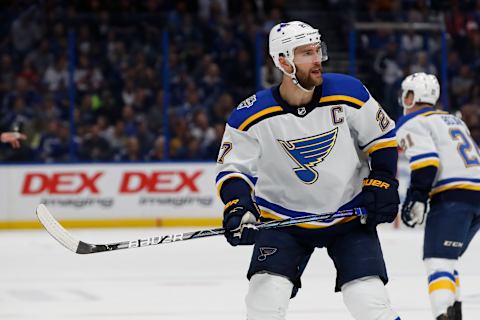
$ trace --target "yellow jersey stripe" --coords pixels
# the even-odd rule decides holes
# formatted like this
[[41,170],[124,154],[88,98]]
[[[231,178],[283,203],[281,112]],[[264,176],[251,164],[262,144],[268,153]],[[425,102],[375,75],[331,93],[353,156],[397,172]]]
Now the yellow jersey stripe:
[[382,142],[374,145],[368,149],[367,153],[370,154],[380,149],[394,147],[396,148],[397,146],[397,141],[395,140],[392,140],[388,141]]
[[278,106],[272,106],[274,107],[270,107],[263,110],[254,114],[248,118],[240,125],[238,129],[242,131],[252,122],[256,120],[261,117],[271,113],[281,111],[283,110],[282,107]]
[[475,191],[480,191],[480,185],[474,185],[465,183],[462,183],[458,184],[448,185],[437,188],[430,193],[430,196],[447,190],[458,189],[463,189]]
[[340,100],[347,101],[351,102],[361,107],[366,103],[362,101],[353,97],[342,95],[331,95],[333,96],[328,96],[322,97],[319,101],[320,103],[325,102],[329,102],[336,101]]
[[428,111],[430,112],[426,112],[420,115],[424,116],[428,116],[436,114],[449,114],[448,112],[440,111]]
[[412,163],[414,164],[410,164],[410,166],[411,170],[415,170],[429,166],[434,166],[438,168],[440,165],[440,161],[436,159],[434,160],[428,160]]
[[[297,226],[308,229],[320,229],[325,228],[341,223],[345,223],[357,218],[359,218],[357,216],[353,216],[351,217],[347,217],[339,219],[333,224],[329,225],[318,225],[307,223],[305,223],[297,224]],[[261,214],[261,216],[267,218],[275,220],[282,220],[283,218],[279,216],[272,212],[269,212],[264,210],[260,210]]]
[[433,291],[442,290],[449,290],[453,292],[454,294],[456,291],[456,287],[454,283],[450,280],[444,279],[440,279],[430,284],[428,289],[430,295]]

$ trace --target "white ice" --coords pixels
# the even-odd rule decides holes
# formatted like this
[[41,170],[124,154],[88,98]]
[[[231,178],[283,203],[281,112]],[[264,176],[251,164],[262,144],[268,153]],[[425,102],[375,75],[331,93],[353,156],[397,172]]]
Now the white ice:
[[[89,320],[126,319],[139,320],[168,319],[177,320],[206,319],[210,320],[231,319],[245,319],[244,296],[249,285],[245,277],[251,253],[251,247],[230,247],[221,236],[162,245],[151,247],[88,255],[76,255],[60,245],[43,230],[31,231],[0,231],[0,319],[31,320],[41,319],[56,320]],[[433,319],[430,311],[426,285],[426,278],[421,260],[422,230],[395,230],[390,226],[384,226],[379,230],[390,279],[387,287],[394,307],[404,320],[418,320]],[[333,293],[335,273],[333,265],[324,250],[316,250],[302,278],[303,286],[297,297],[291,300],[288,316],[289,320],[323,319],[334,320],[353,319],[343,305],[341,294]],[[464,320],[480,320],[480,241],[476,237],[459,264],[464,301]],[[91,243],[104,243],[128,240],[191,230],[191,229],[119,229],[71,230],[76,237]]]

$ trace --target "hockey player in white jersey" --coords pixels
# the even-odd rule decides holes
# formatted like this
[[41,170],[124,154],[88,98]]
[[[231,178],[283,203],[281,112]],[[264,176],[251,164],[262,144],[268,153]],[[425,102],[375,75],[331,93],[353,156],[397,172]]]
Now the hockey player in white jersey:
[[[294,21],[275,25],[269,33],[269,50],[274,63],[285,74],[280,85],[256,93],[239,104],[228,119],[218,160],[216,181],[220,196],[225,205],[223,224],[228,242],[232,245],[255,244],[247,277],[250,281],[246,302],[248,320],[262,320],[285,319],[290,297],[294,297],[301,285],[300,279],[314,248],[326,248],[337,270],[335,291],[341,291],[347,308],[356,320],[393,320],[400,319],[392,309],[384,285],[388,280],[376,227],[378,223],[392,222],[397,215],[399,202],[396,179],[397,145],[393,122],[359,80],[345,75],[322,73],[322,62],[328,59],[318,30],[303,22]],[[272,230],[257,230],[252,225],[260,220],[277,219],[309,215],[362,206],[369,210],[365,225],[356,217],[337,219],[327,223],[310,223],[298,226]]]
[[477,146],[471,137],[468,129],[464,122],[455,116],[433,109],[440,95],[440,87],[436,76],[423,73],[416,73],[406,77],[402,84],[402,103],[406,114],[397,122],[397,139],[410,163],[411,173],[411,180],[401,212],[402,221],[408,226],[413,227],[422,223],[428,208],[427,203],[430,197],[430,208],[426,222],[424,241],[424,252],[423,257],[428,276],[428,288],[432,310],[436,320],[458,320],[462,318],[461,312],[460,291],[458,273],[455,269],[457,259],[464,253],[473,237],[480,227],[480,156]]

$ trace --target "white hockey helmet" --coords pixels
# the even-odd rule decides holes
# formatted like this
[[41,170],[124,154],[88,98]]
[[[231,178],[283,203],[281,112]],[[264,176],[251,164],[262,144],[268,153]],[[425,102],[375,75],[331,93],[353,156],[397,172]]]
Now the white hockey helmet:
[[[274,26],[271,30],[269,36],[269,52],[277,68],[291,77],[294,83],[304,90],[308,91],[299,85],[295,75],[296,69],[294,62],[294,49],[300,46],[310,44],[316,43],[320,45],[320,59],[322,62],[328,59],[325,43],[321,41],[321,36],[317,28],[315,29],[306,23],[299,21],[290,21],[292,22],[281,23]],[[283,55],[286,59],[293,67],[293,73],[288,73],[284,70],[279,61],[280,55]]]
[[[438,81],[435,75],[418,72],[420,73],[415,73],[408,76],[404,79],[401,85],[402,91],[401,101],[403,108],[408,109],[412,108],[416,103],[427,103],[433,105],[435,105],[438,100],[440,93],[440,86]],[[405,98],[409,92],[413,92],[413,102],[409,105],[405,104]]]

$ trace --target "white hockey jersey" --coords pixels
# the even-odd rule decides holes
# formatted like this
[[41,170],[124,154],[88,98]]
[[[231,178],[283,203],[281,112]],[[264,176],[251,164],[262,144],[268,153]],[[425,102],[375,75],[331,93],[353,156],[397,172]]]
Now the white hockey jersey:
[[[315,89],[314,96],[309,106],[291,107],[279,96],[279,86],[258,92],[241,103],[232,113],[227,123],[218,160],[216,184],[219,191],[223,182],[232,177],[241,177],[255,190],[255,198],[263,217],[278,219],[315,214],[350,208],[356,205],[355,199],[361,191],[363,178],[369,175],[368,155],[376,150],[396,146],[395,125],[359,80],[349,76],[338,74],[323,74],[324,83]],[[329,223],[310,223],[301,226],[311,228],[327,227],[336,223],[350,221],[351,217],[333,221]]]
[[462,120],[446,112],[434,110],[433,108],[428,107],[406,115],[399,119],[397,126],[397,139],[406,156],[409,161],[411,170],[415,170],[429,166],[436,166],[438,170],[430,195],[430,197],[445,191],[459,189],[480,191],[480,154],[477,146],[471,137],[468,128]]

